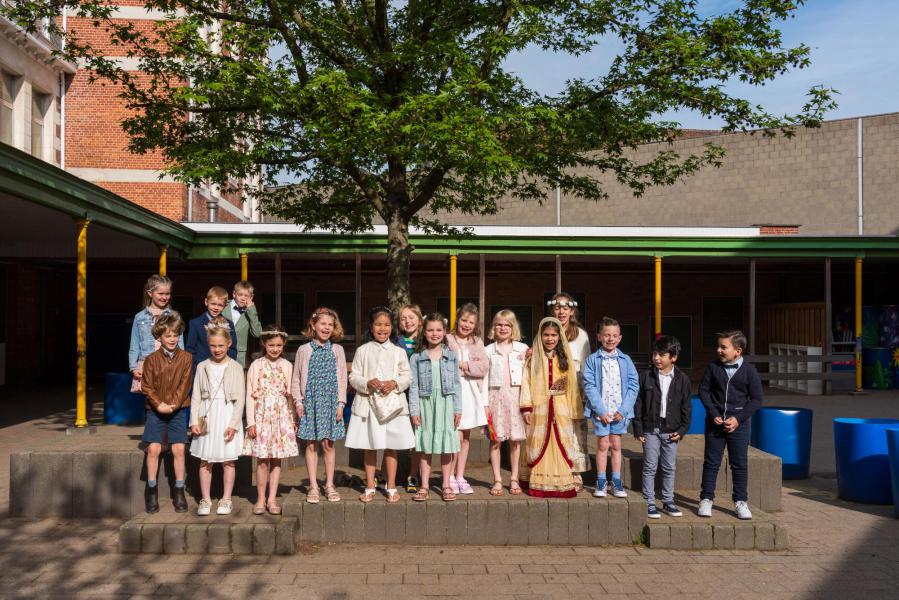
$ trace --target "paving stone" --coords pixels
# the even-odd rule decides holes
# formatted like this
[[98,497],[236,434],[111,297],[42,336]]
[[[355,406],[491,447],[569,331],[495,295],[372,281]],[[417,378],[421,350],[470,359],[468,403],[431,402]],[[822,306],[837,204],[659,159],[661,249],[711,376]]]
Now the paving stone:
[[426,522],[425,543],[435,545],[442,545],[446,544],[447,536],[447,524],[446,503],[430,501],[425,503],[427,507],[426,514]]
[[72,503],[72,475],[73,453],[63,452],[34,452],[31,456],[30,464],[31,470],[31,501],[33,509],[31,515],[45,517],[71,517],[73,508]]
[[405,528],[407,505],[411,503],[402,501],[391,505],[385,505],[386,513],[384,542],[389,543],[401,544],[405,542]]
[[[467,544],[473,545],[490,544],[495,543],[489,538],[488,523],[488,512],[487,505],[493,501],[477,500],[468,501],[467,516]],[[448,524],[452,527],[452,521]]]
[[[137,515],[143,513],[145,508],[144,491],[146,484],[146,477],[145,456],[145,452],[131,452],[129,456],[130,470],[132,475],[129,481],[129,489],[131,509],[131,515]],[[162,495],[160,492],[160,501],[162,501]]]
[[628,512],[628,503],[622,499],[614,498],[607,498],[609,514],[609,544],[631,544],[632,540],[629,534]]
[[572,545],[584,545],[588,544],[588,533],[589,499],[578,497],[571,500],[568,504],[568,543]]
[[551,545],[567,545],[569,542],[569,500],[547,500],[548,518],[547,543]]
[[754,548],[755,542],[755,529],[752,523],[739,523],[734,525],[734,547],[739,550],[744,549],[750,549]]
[[733,549],[735,541],[734,538],[734,529],[733,525],[715,524],[717,525],[713,525],[713,544],[715,549]]
[[316,543],[322,541],[323,529],[323,507],[322,503],[311,504],[304,501],[303,508],[301,526],[301,539],[307,541]]
[[406,508],[405,539],[407,544],[424,544],[427,532],[427,505],[435,501],[432,495],[432,499],[427,502],[411,502]]
[[647,523],[646,506],[645,500],[641,497],[631,492],[628,496],[628,536],[631,541],[637,540],[643,531]]
[[216,523],[208,525],[207,534],[207,549],[209,554],[227,554],[231,552],[230,541],[230,526],[225,524]]
[[748,495],[748,500],[751,505],[761,507],[763,503],[762,496],[762,484],[767,482],[768,469],[767,462],[757,455],[750,453],[748,464],[748,483],[747,487]]
[[185,534],[185,528],[184,524],[166,524],[164,530],[164,554],[184,554],[186,549]]
[[788,549],[790,545],[789,542],[788,529],[784,526],[779,524],[775,524],[775,549],[779,550],[783,550]]
[[592,546],[597,546],[608,545],[610,542],[609,509],[609,502],[605,499],[594,499],[588,501],[588,544]]
[[693,549],[710,549],[714,547],[714,542],[712,525],[701,523],[694,523],[692,526],[692,545]]
[[108,480],[109,474],[105,458],[107,453],[95,452],[78,452],[72,454],[72,516],[93,518],[106,516],[111,506],[111,486]]
[[760,523],[755,523],[755,549],[760,550],[775,550],[775,526],[771,523],[758,522]]
[[291,555],[296,553],[299,524],[299,520],[295,517],[282,517],[277,523],[275,527],[276,543],[275,552],[280,555]]
[[469,524],[468,522],[470,509],[468,501],[454,501],[446,504],[447,532],[447,544],[452,545],[463,545],[469,543],[475,543],[469,541],[468,537],[469,533]]
[[205,554],[208,549],[208,525],[202,524],[187,524],[185,527],[185,548],[187,553],[196,554]]
[[508,517],[507,540],[509,545],[528,545],[528,504],[526,500],[508,502]]
[[322,516],[323,520],[321,542],[343,542],[345,522],[344,506],[346,502],[342,501],[340,502],[326,502],[323,506]]
[[362,502],[356,501],[349,501],[345,503],[344,512],[344,541],[356,543],[365,541],[364,518],[364,512],[365,506]]
[[509,538],[509,534],[508,530],[510,526],[509,509],[510,503],[506,501],[500,502],[486,502],[487,522],[487,538],[490,544],[503,545],[507,543]]
[[648,546],[653,549],[666,549],[671,547],[670,529],[668,525],[654,524],[652,525],[648,525],[646,530]]
[[677,550],[687,550],[692,549],[692,529],[690,525],[685,523],[678,523],[669,525],[670,537],[670,548]]
[[21,517],[34,516],[34,508],[31,498],[31,452],[13,452],[10,456],[9,491],[9,517]]
[[238,523],[231,526],[231,552],[235,554],[244,555],[249,555],[253,553],[253,533],[254,525],[251,523]]
[[366,543],[384,543],[386,538],[386,511],[387,507],[385,502],[377,500],[364,505],[364,538]]
[[142,525],[139,521],[129,520],[119,528],[119,539],[118,548],[120,553],[139,553],[141,550],[141,531]]
[[782,510],[782,493],[781,493],[783,481],[782,476],[782,462],[779,457],[773,456],[768,464],[768,473],[765,482],[762,487],[761,506],[762,510],[769,512]]
[[150,553],[161,554],[164,549],[163,537],[165,525],[156,523],[148,523],[143,525],[141,532],[141,553]]
[[548,503],[546,499],[532,498],[527,499],[528,513],[527,525],[529,545],[540,545],[547,544],[548,536]]
[[275,525],[270,523],[261,523],[255,525],[253,529],[253,553],[259,555],[268,555],[274,553],[276,545],[276,538]]
[[109,491],[109,503],[105,509],[105,513],[97,516],[104,517],[114,516],[118,518],[130,518],[134,514],[131,510],[131,504],[130,493],[132,482],[136,477],[136,473],[131,468],[131,456],[134,452],[113,452],[106,454],[105,466],[109,474],[105,481]]

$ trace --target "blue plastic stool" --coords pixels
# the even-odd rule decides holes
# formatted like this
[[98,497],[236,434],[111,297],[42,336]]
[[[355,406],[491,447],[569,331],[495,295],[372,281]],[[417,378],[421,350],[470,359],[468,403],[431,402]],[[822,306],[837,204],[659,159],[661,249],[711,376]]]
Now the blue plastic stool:
[[888,419],[835,418],[834,423],[834,443],[839,497],[845,500],[875,504],[892,504],[893,500],[887,444],[886,430],[899,427],[899,420]]
[[691,422],[687,434],[704,434],[705,430],[706,411],[698,395],[693,395],[691,401]]
[[105,380],[104,409],[104,424],[129,425],[143,424],[146,416],[145,409],[145,397],[141,394],[130,392],[132,377],[130,373],[107,373]]
[[752,417],[751,432],[751,445],[763,451],[780,457],[782,461],[782,479],[803,479],[809,477],[813,413],[810,409],[791,407],[773,407],[761,407]]
[[888,451],[888,457],[891,476],[892,489],[894,509],[894,514],[899,518],[899,428],[887,428],[886,435]]

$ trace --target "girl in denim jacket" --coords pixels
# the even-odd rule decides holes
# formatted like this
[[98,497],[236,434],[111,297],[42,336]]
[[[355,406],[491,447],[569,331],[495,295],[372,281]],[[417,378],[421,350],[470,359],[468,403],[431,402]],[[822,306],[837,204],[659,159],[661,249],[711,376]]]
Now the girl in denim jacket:
[[461,382],[457,356],[446,346],[446,321],[440,313],[431,313],[423,319],[423,333],[416,352],[410,359],[412,381],[409,391],[410,414],[415,431],[415,450],[420,453],[421,485],[413,498],[416,502],[428,500],[431,463],[431,454],[441,455],[442,485],[442,497],[444,501],[456,500],[456,495],[450,486],[452,456],[460,449],[460,439],[457,429],[461,419],[462,408],[460,394]]
[[[168,277],[156,274],[149,277],[144,287],[143,296],[144,309],[136,314],[132,326],[129,351],[129,369],[133,377],[132,391],[140,391],[140,383],[142,376],[142,367],[144,359],[159,348],[160,344],[152,334],[153,325],[159,317],[172,312],[170,304],[172,281]],[[178,348],[184,349],[183,336],[179,335]]]

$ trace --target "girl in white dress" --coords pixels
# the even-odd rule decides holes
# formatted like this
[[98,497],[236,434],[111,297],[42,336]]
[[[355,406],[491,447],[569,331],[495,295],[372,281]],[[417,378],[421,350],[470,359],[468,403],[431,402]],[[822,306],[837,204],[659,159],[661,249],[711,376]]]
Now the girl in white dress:
[[[395,484],[397,465],[396,450],[406,450],[415,446],[415,439],[411,423],[405,391],[409,388],[412,378],[410,366],[405,350],[397,346],[391,337],[393,332],[393,314],[387,307],[379,306],[372,309],[369,318],[368,342],[358,348],[354,356],[349,381],[357,393],[352,405],[352,414],[348,427],[345,442],[346,447],[365,450],[364,456],[366,487],[359,499],[363,502],[371,502],[376,492],[375,481],[377,450],[384,450],[384,464],[387,477],[387,501],[392,504],[400,500]],[[398,409],[386,414],[385,407]],[[378,415],[384,415],[383,422]]]
[[460,450],[454,459],[452,464],[454,476],[450,478],[450,488],[457,494],[472,494],[473,490],[464,476],[470,445],[471,429],[488,425],[486,411],[488,405],[487,378],[489,363],[479,329],[478,308],[473,304],[467,303],[458,309],[453,332],[447,336],[447,345],[458,356],[461,379],[462,418],[459,427],[461,439]]
[[230,323],[222,316],[213,319],[205,326],[211,357],[198,365],[194,379],[191,406],[191,431],[194,437],[190,447],[191,454],[201,460],[199,476],[202,497],[196,514],[203,516],[211,514],[211,503],[212,463],[223,463],[223,495],[215,512],[220,515],[230,514],[232,510],[231,496],[235,480],[235,462],[242,452],[244,440],[242,423],[246,391],[242,366],[226,354],[231,344]]

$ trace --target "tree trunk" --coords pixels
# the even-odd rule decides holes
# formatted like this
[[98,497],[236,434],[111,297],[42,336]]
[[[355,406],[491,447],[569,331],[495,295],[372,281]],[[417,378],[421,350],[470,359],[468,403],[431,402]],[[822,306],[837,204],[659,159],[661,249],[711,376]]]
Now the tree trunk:
[[386,263],[387,301],[390,308],[396,312],[403,306],[411,302],[410,283],[410,265],[412,248],[409,242],[409,235],[408,224],[398,214],[393,214],[387,221],[388,250]]

